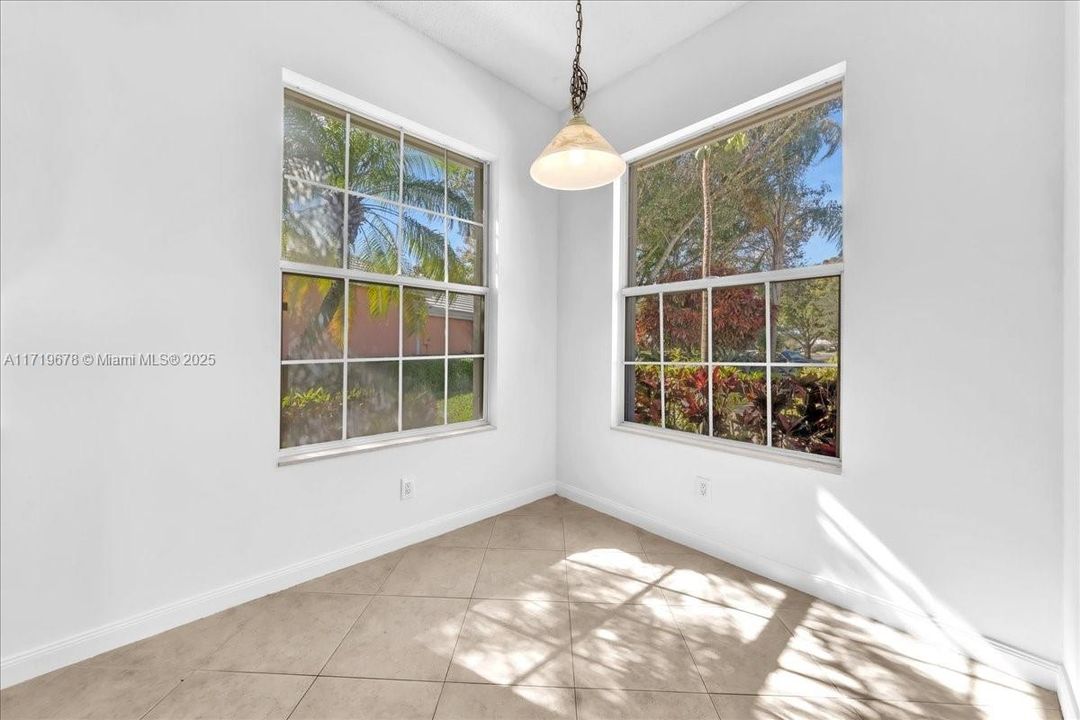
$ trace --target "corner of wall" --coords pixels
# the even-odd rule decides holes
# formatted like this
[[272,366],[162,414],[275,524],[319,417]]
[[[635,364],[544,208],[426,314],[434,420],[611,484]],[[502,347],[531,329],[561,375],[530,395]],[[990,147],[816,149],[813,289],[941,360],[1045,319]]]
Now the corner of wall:
[[1080,645],[1080,0],[1069,0],[1063,4],[1065,27],[1064,52],[1064,157],[1062,258],[1063,262],[1063,334],[1064,348],[1062,408],[1063,418],[1063,465],[1062,482],[1063,504],[1063,671],[1059,691],[1064,717],[1080,720]]

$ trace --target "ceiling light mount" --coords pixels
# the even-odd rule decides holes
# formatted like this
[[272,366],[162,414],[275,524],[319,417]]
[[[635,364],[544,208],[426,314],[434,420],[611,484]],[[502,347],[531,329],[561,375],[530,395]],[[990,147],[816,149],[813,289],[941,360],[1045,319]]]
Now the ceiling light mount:
[[582,114],[588,87],[588,75],[580,65],[582,22],[582,11],[581,0],[577,0],[576,41],[575,54],[571,70],[570,95],[572,116],[565,127],[560,130],[531,166],[530,174],[534,181],[546,187],[562,190],[582,190],[603,186],[613,181],[625,172],[626,163],[602,135],[589,125]]

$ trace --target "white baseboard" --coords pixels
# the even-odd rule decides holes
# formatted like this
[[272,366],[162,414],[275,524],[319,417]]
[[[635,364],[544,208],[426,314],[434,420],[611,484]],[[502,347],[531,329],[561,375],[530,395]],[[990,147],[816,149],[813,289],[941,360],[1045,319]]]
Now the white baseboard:
[[[895,628],[918,634],[918,629],[931,623],[940,628],[941,620],[917,614],[888,600],[747,550],[723,544],[688,531],[647,513],[571,485],[560,483],[557,491],[560,495],[643,528],[657,534],[855,612],[868,616]],[[965,648],[982,647],[983,651],[975,654],[977,660],[989,666],[1045,688],[1061,690],[1062,666],[993,639],[972,635],[973,631],[967,628],[950,628],[950,637],[968,636],[971,642],[965,644]],[[1063,709],[1067,700],[1062,693],[1061,702]]]
[[1061,666],[1058,673],[1057,690],[1062,713],[1064,720],[1080,720],[1080,696],[1076,695],[1079,688],[1074,687],[1063,666]]
[[147,611],[134,616],[100,626],[66,638],[0,659],[0,687],[6,687],[257,598],[430,538],[554,493],[556,484],[547,482],[496,500],[435,518],[294,564]]

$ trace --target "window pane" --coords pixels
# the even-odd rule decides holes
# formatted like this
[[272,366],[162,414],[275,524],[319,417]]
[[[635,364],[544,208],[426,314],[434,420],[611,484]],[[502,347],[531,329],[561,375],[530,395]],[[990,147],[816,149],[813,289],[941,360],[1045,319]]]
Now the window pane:
[[703,229],[700,173],[694,151],[688,151],[661,162],[632,169],[635,216],[632,223],[634,249],[632,283],[639,285],[668,282],[702,277],[702,263]]
[[842,106],[839,98],[819,103],[739,131],[656,163],[644,162],[633,168],[635,216],[632,221],[634,244],[632,282],[645,284],[821,264],[842,259]]
[[449,423],[463,422],[480,419],[483,415],[483,358],[473,359],[452,359],[448,361],[448,387],[447,414]]
[[713,436],[762,445],[766,444],[766,417],[767,413],[765,367],[739,367],[724,366],[713,369]]
[[315,102],[300,99],[290,93],[286,98],[284,108],[284,149],[283,172],[288,175],[337,187],[344,187],[345,153],[345,117],[343,113]]
[[413,138],[406,138],[404,153],[404,203],[438,213],[445,212],[446,174],[446,164],[444,151],[434,146],[428,145]]
[[713,353],[713,362],[764,362],[766,354],[764,285],[717,288],[712,289]]
[[450,297],[449,320],[449,355],[480,354],[484,353],[484,296],[454,293]]
[[353,114],[350,119],[350,140],[349,149],[350,171],[349,181],[351,190],[397,201],[399,193],[400,142],[397,134],[391,134],[369,125]]
[[462,284],[479,285],[483,284],[483,227],[455,220],[448,220],[448,245],[449,255],[448,259],[449,281]]
[[402,274],[414,277],[421,277],[444,281],[445,275],[444,218],[434,214],[408,209],[404,209],[401,231],[402,241]]
[[356,362],[348,364],[347,415],[348,437],[364,436],[397,431],[398,415],[398,360],[387,362]]
[[445,359],[436,360],[411,360],[402,362],[403,430],[420,428],[444,424],[443,410]]
[[484,194],[483,189],[483,166],[478,162],[448,153],[447,166],[447,184],[448,214],[479,223],[483,222]]
[[707,346],[708,336],[708,328],[703,311],[706,295],[706,291],[690,291],[664,294],[664,357],[666,361],[682,362],[705,361],[704,350]]
[[665,428],[700,434],[708,435],[708,372],[705,366],[664,366],[665,387]]
[[350,282],[349,329],[348,352],[350,358],[389,357],[397,357],[399,353],[399,291],[397,286]]
[[837,404],[838,370],[834,368],[813,368],[774,368],[772,377],[773,413],[772,424],[773,446],[833,457],[837,457]]
[[280,447],[285,448],[341,439],[342,421],[342,363],[316,363],[287,365],[281,366],[281,394]]
[[629,361],[659,361],[659,295],[626,298],[626,327],[627,327],[625,359]]
[[286,179],[283,197],[282,218],[282,259],[291,261],[338,267],[342,265],[342,213],[343,193],[296,181]]
[[839,343],[840,281],[836,276],[830,277],[772,283],[774,325],[773,362],[804,363],[808,362],[837,364]]
[[446,292],[432,291],[405,288],[403,297],[404,329],[403,356],[444,355],[445,348]]
[[349,268],[391,275],[397,275],[398,249],[399,207],[368,198],[361,198],[349,195],[348,233],[350,238],[349,257]]
[[282,291],[281,358],[287,360],[342,358],[344,281],[331,279],[292,274],[282,274]]
[[626,421],[659,427],[661,420],[660,365],[626,365],[625,370],[625,417]]

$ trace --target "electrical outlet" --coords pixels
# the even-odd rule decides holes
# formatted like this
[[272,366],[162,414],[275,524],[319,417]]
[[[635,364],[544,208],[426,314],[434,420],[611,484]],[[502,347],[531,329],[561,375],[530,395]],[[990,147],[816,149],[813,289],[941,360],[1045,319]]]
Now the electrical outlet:
[[407,500],[412,498],[415,493],[415,487],[414,482],[411,478],[402,477],[400,483],[400,496],[401,500]]
[[695,478],[694,491],[699,499],[706,502],[710,500],[711,496],[711,481],[707,478],[699,476]]

